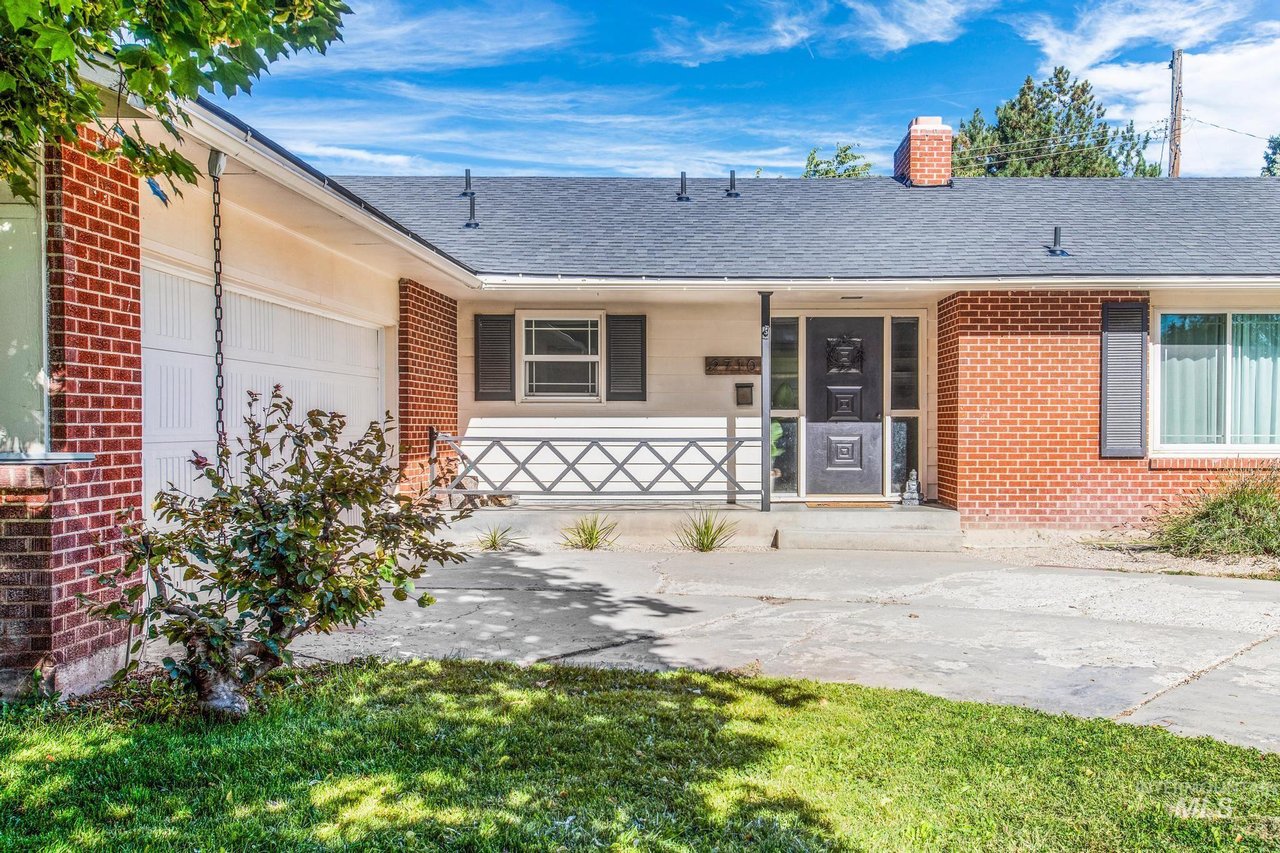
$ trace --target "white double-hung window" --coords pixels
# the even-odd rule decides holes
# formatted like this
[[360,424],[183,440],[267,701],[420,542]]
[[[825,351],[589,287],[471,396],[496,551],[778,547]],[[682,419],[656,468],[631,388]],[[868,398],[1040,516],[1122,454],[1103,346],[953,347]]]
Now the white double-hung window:
[[1280,312],[1245,311],[1189,312],[1164,311],[1159,316],[1158,360],[1157,449],[1168,450],[1259,452],[1280,450]]
[[601,399],[602,315],[598,313],[585,314],[553,315],[521,314],[522,394],[526,400],[556,400],[597,401]]
[[0,179],[0,454],[37,455],[45,452],[47,443],[45,370],[45,295],[40,212],[38,208],[12,196],[4,182]]

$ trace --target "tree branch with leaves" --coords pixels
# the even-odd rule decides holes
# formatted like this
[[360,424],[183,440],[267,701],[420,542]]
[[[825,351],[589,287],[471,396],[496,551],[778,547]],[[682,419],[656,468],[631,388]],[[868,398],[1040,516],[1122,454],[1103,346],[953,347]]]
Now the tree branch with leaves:
[[1261,177],[1280,177],[1280,134],[1269,137],[1263,156],[1263,167],[1261,171]]
[[818,157],[819,148],[815,147],[809,151],[802,178],[861,178],[869,176],[871,172],[871,165],[862,154],[856,151],[854,145],[837,143],[832,156],[828,158]]
[[[94,157],[108,162],[123,158],[137,175],[153,179],[164,176],[179,194],[179,182],[194,182],[200,171],[175,148],[189,117],[183,105],[205,92],[220,90],[228,96],[248,90],[274,60],[306,50],[324,52],[340,35],[343,16],[351,11],[342,0],[97,0],[0,0],[0,176],[16,195],[34,202],[41,144],[56,142],[69,144],[81,141],[81,127],[96,130],[99,139],[88,150]],[[159,138],[146,139],[139,124],[118,119],[124,102],[148,111],[164,129]],[[105,92],[95,77],[109,81]]]
[[[414,585],[431,566],[458,563],[465,557],[439,535],[450,522],[427,485],[409,492],[388,440],[392,420],[371,424],[357,440],[345,441],[346,417],[314,409],[295,422],[292,403],[278,387],[264,404],[252,393],[243,437],[236,440],[237,450],[221,443],[215,461],[193,454],[200,492],[185,492],[171,485],[155,498],[155,525],[132,519],[124,524],[119,546],[125,558],[121,567],[97,575],[102,583],[120,592],[108,602],[92,604],[91,613],[140,627],[143,635],[130,650],[137,655],[144,641],[164,639],[184,652],[163,662],[168,676],[194,690],[204,711],[240,717],[249,711],[244,690],[290,659],[289,645],[301,635],[356,624],[385,606],[384,588],[397,600],[415,599],[421,607],[435,600]],[[136,657],[122,674],[137,666]]]

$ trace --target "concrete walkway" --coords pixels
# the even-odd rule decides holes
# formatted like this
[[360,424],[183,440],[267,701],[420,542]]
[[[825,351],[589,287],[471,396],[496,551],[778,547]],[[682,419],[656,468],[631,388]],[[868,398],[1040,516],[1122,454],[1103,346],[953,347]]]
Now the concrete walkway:
[[372,654],[390,658],[454,656],[524,662],[553,661],[658,669],[681,666],[705,669],[749,668],[768,674],[907,688],[959,699],[1012,704],[1163,727],[1280,752],[1280,586],[1277,582],[1008,566],[965,555],[895,552],[582,553],[557,550],[479,556],[463,566],[442,570],[419,584],[439,599],[428,609],[396,603],[367,626],[296,642],[297,653],[329,660]]

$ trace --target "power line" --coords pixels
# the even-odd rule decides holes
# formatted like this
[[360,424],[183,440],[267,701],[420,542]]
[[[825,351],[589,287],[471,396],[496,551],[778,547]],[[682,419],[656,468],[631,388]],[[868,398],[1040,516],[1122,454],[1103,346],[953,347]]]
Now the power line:
[[[1006,144],[999,143],[978,148],[964,149],[958,153],[958,159],[980,159],[988,155],[1001,156],[1008,154],[1027,153],[1033,151],[1046,151],[1061,147],[1066,147],[1070,150],[1081,150],[1085,148],[1104,147],[1114,144],[1114,139],[1106,143],[1099,143],[1095,146],[1064,146],[1057,144],[1079,138],[1084,134],[1074,133],[1057,136],[1026,139]],[[1167,132],[1163,122],[1158,122],[1137,133],[1155,138],[1162,138]]]
[[[1015,150],[1039,143],[1049,143],[1077,139],[1088,134],[1090,132],[1077,132],[1045,137],[1034,137],[1007,144],[1003,143],[994,143],[990,145],[973,147],[965,149],[961,152],[963,156],[977,156],[986,151],[1002,151]],[[1163,122],[1157,122],[1139,133],[1143,134],[1152,133],[1163,126]]]
[[[1004,165],[1016,161],[1034,159],[1046,155],[1039,152],[1034,151],[1015,154],[1005,157],[998,157],[988,160],[980,160],[968,162],[961,160],[956,160],[956,166],[960,168],[974,167],[978,166],[989,167]],[[1105,150],[1111,148],[1111,143],[1089,146],[1081,146],[1063,149],[1063,153],[1074,153],[1097,150]],[[1040,151],[1055,151],[1056,145]]]
[[[964,153],[955,158],[956,165],[961,167],[998,165],[1015,160],[1030,159],[1040,156],[1046,156],[1052,152],[1061,151],[1065,153],[1107,149],[1114,145],[1114,140],[1109,142],[1086,146],[1063,146],[1054,144],[996,153],[992,155],[980,155],[973,158]],[[1163,140],[1166,136],[1165,131],[1152,129],[1143,133]]]
[[1219,129],[1266,142],[1269,142],[1269,137],[1263,136],[1214,123],[1188,115],[1185,117],[1196,123]]

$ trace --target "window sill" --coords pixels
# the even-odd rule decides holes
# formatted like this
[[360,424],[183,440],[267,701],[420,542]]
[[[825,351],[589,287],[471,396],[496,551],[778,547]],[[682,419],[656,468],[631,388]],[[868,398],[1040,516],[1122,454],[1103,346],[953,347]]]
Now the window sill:
[[96,457],[94,453],[52,453],[34,454],[12,453],[0,453],[0,465],[35,466],[71,464],[93,462]]
[[574,404],[597,405],[604,403],[604,401],[598,397],[564,397],[524,396],[518,401],[519,403],[540,404]]
[[1262,456],[1222,456],[1188,455],[1183,456],[1155,455],[1148,458],[1148,466],[1150,470],[1254,470],[1280,467],[1280,452],[1274,452],[1270,455]]

